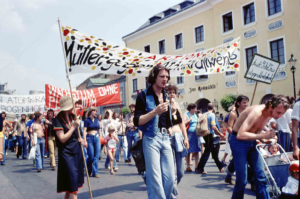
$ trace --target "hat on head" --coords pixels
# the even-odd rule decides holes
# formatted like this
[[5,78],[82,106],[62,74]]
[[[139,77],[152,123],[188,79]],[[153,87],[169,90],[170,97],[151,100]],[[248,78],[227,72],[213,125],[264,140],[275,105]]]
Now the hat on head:
[[297,161],[292,161],[290,166],[289,169],[290,172],[299,172],[299,162]]
[[[73,106],[72,99],[68,96],[63,96],[59,101],[60,107],[60,111],[67,111],[73,108]],[[75,103],[81,104],[81,100],[76,100],[78,101],[73,100],[76,101],[73,103],[77,104]]]

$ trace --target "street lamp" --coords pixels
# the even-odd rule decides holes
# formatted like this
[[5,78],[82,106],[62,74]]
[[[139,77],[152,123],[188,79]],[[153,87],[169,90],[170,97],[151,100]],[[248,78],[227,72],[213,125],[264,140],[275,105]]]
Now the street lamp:
[[214,106],[217,110],[218,112],[218,101],[215,99],[214,98],[213,104]]
[[295,59],[294,58],[293,54],[291,54],[291,57],[289,61],[288,61],[290,65],[291,72],[293,73],[293,81],[294,93],[294,97],[296,100],[296,95],[295,80],[295,73],[296,69],[295,64],[297,60]]

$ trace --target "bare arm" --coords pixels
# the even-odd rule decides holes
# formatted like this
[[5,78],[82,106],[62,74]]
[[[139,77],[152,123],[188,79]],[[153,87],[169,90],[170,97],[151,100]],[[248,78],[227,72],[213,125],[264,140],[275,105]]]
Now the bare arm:
[[83,130],[83,135],[84,141],[86,144],[87,139],[86,141],[87,129],[87,127],[84,127]]
[[188,121],[187,118],[186,114],[185,113],[183,117],[184,123],[185,126],[189,124],[192,118],[191,117]]
[[297,140],[298,130],[299,121],[295,119],[292,119],[292,135],[293,151],[293,157],[298,160],[299,160],[299,151],[298,144]]
[[232,132],[233,127],[235,122],[237,118],[237,116],[235,112],[231,112],[228,120],[228,125],[227,130],[230,135]]
[[56,131],[56,134],[59,139],[62,143],[65,143],[72,135],[76,128],[74,128],[74,125],[65,135],[63,130],[60,130]]
[[182,119],[182,124],[181,122],[180,127],[182,131],[183,137],[184,135],[184,139],[188,139],[186,130],[185,125],[185,121],[184,117],[185,117],[187,116],[183,116],[179,105],[176,101],[176,106],[179,111],[180,115]]
[[223,138],[224,136],[219,130],[217,126],[215,125],[211,125],[211,127],[215,133],[219,135],[219,136]]

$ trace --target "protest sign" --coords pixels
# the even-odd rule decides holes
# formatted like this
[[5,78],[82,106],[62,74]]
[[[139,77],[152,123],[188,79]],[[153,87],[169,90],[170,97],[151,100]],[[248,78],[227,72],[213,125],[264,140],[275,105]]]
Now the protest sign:
[[247,71],[245,75],[245,78],[249,79],[268,84],[271,84],[280,64],[280,62],[256,53],[253,57]]
[[20,114],[28,114],[33,113],[36,111],[41,111],[41,112],[45,111],[45,96],[44,94],[40,94],[38,95],[0,95],[0,109],[1,113],[3,111],[7,113]]
[[62,26],[60,31],[61,31],[63,47],[66,53],[67,69],[69,71],[70,75],[78,73],[95,73],[114,74],[132,76],[148,76],[151,69],[157,65],[162,65],[169,69],[170,69],[170,76],[188,76],[212,74],[223,73],[227,71],[239,71],[240,65],[240,38],[237,38],[232,41],[213,48],[194,53],[182,55],[171,55],[153,54],[136,50],[130,49],[126,47],[122,47],[94,36],[82,33],[77,30],[67,26]]
[[[76,108],[88,108],[92,106],[101,106],[110,104],[121,103],[121,100],[119,83],[109,85],[105,86],[91,89],[87,90],[83,90],[73,91],[72,95],[73,95],[74,100],[81,100],[82,102],[81,104],[77,105],[76,104]],[[51,109],[58,110],[59,108],[59,99],[63,96],[70,96],[70,91],[68,90],[59,88],[46,84],[45,88],[46,98],[46,107]]]

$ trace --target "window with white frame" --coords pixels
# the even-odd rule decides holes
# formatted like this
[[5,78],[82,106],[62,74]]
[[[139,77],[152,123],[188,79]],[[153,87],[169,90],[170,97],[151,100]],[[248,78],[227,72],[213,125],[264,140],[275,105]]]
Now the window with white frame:
[[146,45],[148,46],[144,46],[144,52],[146,52],[150,53],[150,45]]
[[176,50],[183,48],[183,42],[182,33],[175,35],[175,46]]
[[251,61],[255,53],[257,53],[257,46],[252,46],[254,47],[250,47],[245,49],[246,57],[246,63],[247,69],[249,68],[250,64]]
[[178,77],[177,78],[177,84],[184,84],[184,77],[180,76]]
[[232,12],[228,12],[230,13],[225,14],[222,16],[223,22],[223,31],[224,33],[229,31],[233,30],[233,19]]
[[282,10],[281,0],[267,0],[268,12],[268,16],[270,16],[281,12]]
[[200,82],[208,80],[208,75],[196,75],[195,77],[195,81],[198,82]]
[[249,23],[255,22],[255,10],[254,3],[254,2],[247,5],[243,6],[243,17],[244,25],[251,24]]
[[132,79],[133,91],[133,93],[136,93],[138,89],[138,79],[136,78],[134,79]]
[[275,40],[270,42],[270,46],[271,58],[278,61],[282,64],[285,63],[285,59],[284,46],[284,42],[282,38],[281,39]]
[[165,49],[165,40],[161,40],[160,42],[159,40],[159,54],[164,54],[166,52]]
[[204,41],[204,26],[202,25],[200,26],[195,28],[195,39],[196,43],[199,43]]

